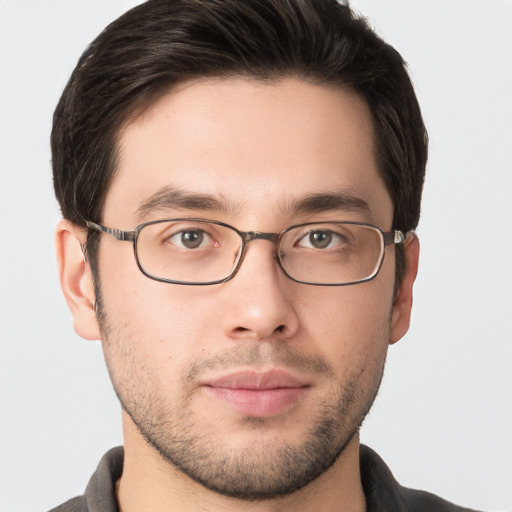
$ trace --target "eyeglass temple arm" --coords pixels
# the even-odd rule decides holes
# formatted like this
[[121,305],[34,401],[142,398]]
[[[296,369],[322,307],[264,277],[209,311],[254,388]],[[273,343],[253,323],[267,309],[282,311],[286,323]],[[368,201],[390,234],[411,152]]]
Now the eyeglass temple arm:
[[111,235],[111,236],[120,241],[134,241],[136,236],[135,231],[126,231],[114,228],[110,228],[90,221],[85,221],[88,228]]
[[[136,236],[135,231],[126,231],[115,228],[110,228],[90,221],[86,221],[87,227],[94,230],[105,233],[120,241],[134,241]],[[393,231],[383,233],[384,241],[385,245],[396,244],[402,243],[406,239],[406,235],[401,230],[395,230]],[[279,235],[256,232],[248,232],[243,234],[246,242],[256,239],[267,239],[271,241],[276,241]]]
[[406,234],[399,230],[394,230],[394,231],[383,233],[384,240],[384,244],[387,245],[394,244],[398,244],[404,242],[406,238]]

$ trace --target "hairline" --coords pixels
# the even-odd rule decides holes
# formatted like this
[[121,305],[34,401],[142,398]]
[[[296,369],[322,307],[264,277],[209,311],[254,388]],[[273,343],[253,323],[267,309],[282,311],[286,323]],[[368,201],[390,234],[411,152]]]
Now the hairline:
[[[112,143],[112,169],[102,197],[99,222],[102,222],[105,205],[110,189],[119,169],[121,150],[121,139],[126,129],[142,118],[162,100],[167,96],[193,84],[223,82],[231,80],[245,80],[266,85],[274,85],[285,79],[296,79],[314,85],[333,90],[344,91],[354,94],[363,102],[368,111],[371,124],[371,133],[373,150],[378,174],[382,178],[383,184],[391,198],[393,209],[393,219],[396,209],[396,198],[388,184],[381,159],[379,144],[379,137],[376,120],[368,98],[346,79],[328,80],[320,78],[312,73],[304,73],[291,69],[283,69],[258,74],[242,70],[206,74],[191,75],[175,81],[163,82],[141,98],[128,104],[110,135]],[[396,273],[394,294],[396,294],[402,279],[404,270],[403,249],[399,244],[396,248]],[[92,244],[92,263],[91,268],[94,278],[99,280],[99,270],[97,266],[97,257],[99,246],[99,233],[90,230],[87,238],[88,246],[90,238],[97,238],[98,242]],[[89,257],[91,251],[86,251]]]
[[370,103],[364,94],[346,80],[324,80],[315,76],[291,70],[277,70],[271,73],[260,74],[243,71],[209,74],[199,74],[181,79],[174,82],[164,82],[142,98],[127,105],[116,126],[110,134],[113,144],[112,163],[112,171],[103,198],[100,209],[101,213],[99,219],[85,219],[101,222],[107,196],[113,181],[119,169],[119,164],[121,153],[121,140],[126,129],[137,122],[157,106],[159,102],[169,95],[178,92],[183,88],[196,84],[224,82],[234,80],[242,80],[265,85],[275,85],[286,79],[295,79],[313,85],[336,91],[345,91],[358,97],[364,104],[368,112],[371,125],[372,146],[378,174],[382,179],[385,187],[393,203],[393,213],[396,208],[393,193],[388,184],[380,161],[379,138],[376,122]]

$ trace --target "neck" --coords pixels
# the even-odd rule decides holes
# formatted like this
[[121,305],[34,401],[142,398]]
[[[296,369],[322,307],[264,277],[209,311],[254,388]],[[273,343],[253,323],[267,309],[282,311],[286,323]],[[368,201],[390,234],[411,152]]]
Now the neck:
[[207,489],[184,474],[165,460],[144,440],[131,420],[123,413],[123,426],[125,441],[125,456],[123,474],[116,486],[117,498],[120,512],[137,512],[141,510],[150,510],[154,512],[188,512],[206,509],[210,512],[226,512],[230,511],[245,512],[330,512],[334,511],[347,512],[365,512],[365,500],[360,478],[359,461],[359,439],[357,434],[352,438],[331,468],[303,488],[289,495],[272,499],[256,501],[248,501],[221,495]]

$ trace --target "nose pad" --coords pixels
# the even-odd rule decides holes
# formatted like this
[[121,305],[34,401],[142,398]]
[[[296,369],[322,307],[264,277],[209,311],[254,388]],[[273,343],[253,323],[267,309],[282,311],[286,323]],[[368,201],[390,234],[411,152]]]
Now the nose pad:
[[294,308],[292,292],[293,282],[287,278],[282,270],[275,252],[275,246],[263,243],[257,243],[245,250],[237,273],[232,280],[225,284],[226,297],[223,309],[223,331],[229,337],[239,339],[243,338],[257,340],[269,339],[275,336],[282,338],[288,338],[295,334],[299,325],[298,317]]

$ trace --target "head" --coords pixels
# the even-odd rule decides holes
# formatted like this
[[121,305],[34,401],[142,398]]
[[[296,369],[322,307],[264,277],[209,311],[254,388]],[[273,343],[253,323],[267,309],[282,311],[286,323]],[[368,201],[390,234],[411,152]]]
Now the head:
[[[105,29],[83,54],[65,89],[54,116],[52,143],[55,191],[68,227],[60,230],[61,278],[80,335],[101,338],[113,383],[130,423],[168,463],[215,491],[252,500],[288,493],[305,485],[330,468],[357,431],[378,389],[388,343],[401,337],[407,328],[417,255],[415,238],[409,248],[388,246],[382,270],[373,281],[346,287],[316,287],[292,282],[280,272],[267,241],[254,242],[234,280],[208,287],[184,287],[149,280],[137,270],[129,247],[86,228],[86,220],[126,230],[133,229],[142,203],[171,188],[201,196],[203,202],[178,211],[151,212],[144,220],[173,216],[207,217],[246,230],[277,232],[299,222],[337,220],[334,208],[319,206],[299,215],[289,205],[335,190],[353,191],[371,207],[368,219],[360,212],[340,220],[369,221],[386,230],[412,231],[418,222],[428,142],[416,98],[402,58],[346,6],[327,0],[222,0],[152,1],[132,9]],[[243,380],[290,381],[291,396],[281,393],[271,408],[259,413],[255,404],[232,411],[223,383],[236,381],[241,371]],[[86,250],[87,262],[71,261],[73,235]],[[262,453],[251,458],[256,434]],[[219,432],[229,433],[228,444]]]
[[[359,94],[369,106],[374,124],[375,144],[380,173],[392,198],[394,207],[393,227],[406,232],[416,228],[419,220],[421,195],[427,156],[427,137],[416,96],[400,55],[373,32],[364,19],[358,19],[348,7],[333,0],[244,2],[234,0],[205,2],[156,0],[145,3],[129,11],[104,30],[82,55],[65,89],[55,112],[51,142],[55,191],[64,217],[78,226],[85,226],[85,220],[101,221],[104,202],[116,169],[118,153],[118,138],[125,123],[138,117],[161,96],[180,84],[196,78],[246,76],[264,81],[292,76],[317,84],[348,87]],[[94,270],[98,234],[91,231],[88,246],[88,256]],[[403,271],[399,249],[397,281]]]

